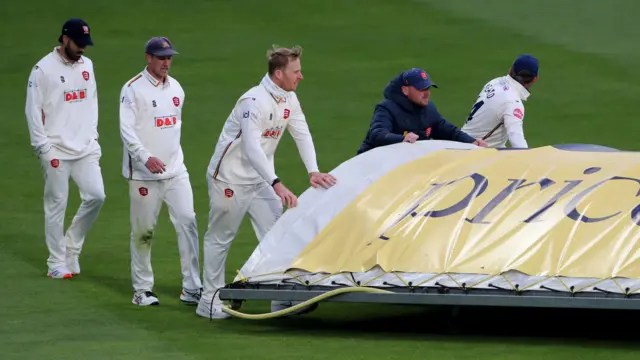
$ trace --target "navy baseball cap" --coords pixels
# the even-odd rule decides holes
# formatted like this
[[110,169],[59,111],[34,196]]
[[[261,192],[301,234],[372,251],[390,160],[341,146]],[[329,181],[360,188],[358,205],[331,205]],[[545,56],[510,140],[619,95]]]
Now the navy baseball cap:
[[517,74],[522,71],[526,71],[533,76],[537,76],[538,74],[539,65],[538,60],[533,56],[528,54],[524,54],[517,57],[512,66],[513,71]]
[[63,25],[61,34],[58,39],[58,42],[62,42],[63,35],[67,35],[77,45],[82,48],[93,44],[90,34],[90,29],[87,23],[81,19],[77,18],[73,18],[66,21]]
[[174,50],[172,44],[167,37],[154,37],[148,41],[145,47],[145,53],[155,56],[170,56],[180,54]]
[[403,85],[408,86],[412,86],[419,90],[424,90],[432,86],[438,88],[436,84],[432,82],[427,72],[421,69],[417,68],[412,68],[402,74],[402,79]]

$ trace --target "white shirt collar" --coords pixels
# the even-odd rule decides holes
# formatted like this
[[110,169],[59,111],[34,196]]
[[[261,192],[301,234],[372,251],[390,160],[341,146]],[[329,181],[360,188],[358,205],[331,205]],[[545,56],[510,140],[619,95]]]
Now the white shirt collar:
[[[163,83],[152,76],[148,70],[146,66],[144,70],[143,69],[143,74],[148,81],[155,87],[159,87],[158,86]],[[170,86],[170,83],[168,75],[162,87],[166,87]]]
[[79,60],[76,62],[72,62],[68,60],[63,56],[61,54],[57,49],[61,49],[61,46],[57,46],[53,48],[53,56],[55,57],[64,64],[68,66],[72,66],[76,64],[77,63],[81,64],[84,63],[83,57],[81,56]]
[[511,87],[512,86],[518,93],[522,101],[526,101],[529,96],[530,96],[530,92],[521,84],[514,79],[509,75],[504,76]]
[[281,88],[272,81],[268,74],[266,74],[261,81],[261,85],[268,91],[277,103],[286,102],[287,98],[288,92]]

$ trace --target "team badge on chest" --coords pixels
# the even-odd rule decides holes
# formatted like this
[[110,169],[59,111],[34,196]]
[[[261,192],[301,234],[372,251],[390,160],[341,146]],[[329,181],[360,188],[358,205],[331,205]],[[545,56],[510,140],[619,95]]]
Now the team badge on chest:
[[290,115],[290,111],[289,109],[285,109],[283,114],[283,118],[286,119],[288,119]]
[[82,76],[85,81],[89,81],[90,77],[90,75],[88,71],[83,71],[82,74]]
[[180,99],[177,97],[173,97],[173,102],[176,107],[178,107],[180,104]]

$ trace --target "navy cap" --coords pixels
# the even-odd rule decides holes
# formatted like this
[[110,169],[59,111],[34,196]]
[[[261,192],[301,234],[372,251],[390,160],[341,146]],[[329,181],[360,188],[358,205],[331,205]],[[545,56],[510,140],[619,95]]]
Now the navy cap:
[[528,54],[524,54],[517,57],[512,66],[513,71],[517,74],[522,71],[526,71],[532,76],[537,76],[538,74],[539,65],[538,60],[533,56]]
[[73,18],[66,21],[63,25],[61,34],[58,39],[59,42],[62,42],[62,36],[67,35],[77,45],[82,48],[93,44],[90,34],[90,29],[87,23],[81,19]]
[[432,82],[430,77],[424,70],[417,68],[413,68],[403,73],[402,78],[403,85],[408,86],[412,86],[419,90],[423,90],[428,88],[432,86],[438,88],[436,84]]
[[145,47],[145,53],[156,56],[168,56],[180,54],[174,50],[172,44],[167,37],[154,37],[148,41]]

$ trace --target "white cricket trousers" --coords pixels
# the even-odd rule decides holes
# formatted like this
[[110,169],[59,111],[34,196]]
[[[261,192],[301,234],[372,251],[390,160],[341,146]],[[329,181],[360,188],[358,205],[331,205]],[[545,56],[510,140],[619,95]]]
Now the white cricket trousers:
[[130,242],[131,260],[131,273],[134,292],[153,291],[154,277],[151,262],[151,248],[158,217],[163,204],[166,203],[170,217],[176,232],[180,258],[183,288],[189,290],[198,290],[202,288],[199,264],[199,244],[196,217],[194,209],[193,194],[188,172],[184,172],[172,178],[160,180],[129,180],[130,196],[130,210],[131,232]]
[[[67,256],[79,255],[82,250],[86,234],[91,228],[99,214],[105,199],[105,193],[100,164],[101,150],[99,146],[94,151],[81,158],[72,160],[61,160],[56,157],[57,150],[53,149],[39,157],[44,178],[44,202],[45,234],[46,242],[49,252],[47,263],[50,270],[65,266],[65,260]],[[69,182],[70,178],[75,182],[79,190],[81,200],[81,204],[65,234],[64,229],[64,222],[69,193]]]
[[208,227],[204,237],[204,286],[202,298],[207,302],[211,302],[218,289],[225,286],[225,267],[227,255],[232,241],[235,237],[246,213],[248,213],[256,236],[259,242],[280,217],[283,210],[282,202],[270,185],[265,182],[252,185],[240,185],[230,184],[214,179],[207,173],[208,188],[210,207]]

